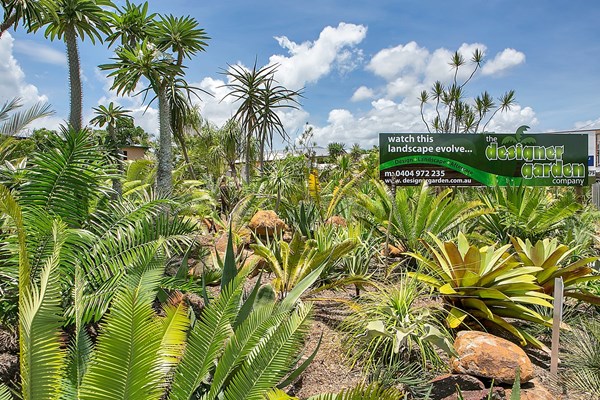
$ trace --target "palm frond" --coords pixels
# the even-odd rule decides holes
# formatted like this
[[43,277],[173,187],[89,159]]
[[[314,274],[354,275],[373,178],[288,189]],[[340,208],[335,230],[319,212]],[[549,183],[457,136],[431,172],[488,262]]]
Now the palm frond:
[[294,358],[309,328],[311,306],[300,305],[285,321],[278,325],[276,329],[268,339],[260,342],[256,348],[246,359],[238,373],[234,375],[224,394],[224,399],[229,400],[251,399],[256,400],[263,399],[267,391],[278,384],[288,372],[290,363]]
[[48,211],[52,215],[58,216],[70,226],[79,227],[88,216],[92,201],[102,194],[102,186],[107,177],[105,169],[105,154],[99,151],[90,131],[63,130],[63,139],[57,135],[50,138],[53,146],[49,151],[35,154],[32,160],[33,165],[28,172],[30,182],[21,188],[21,197],[27,206],[35,206]]
[[159,322],[155,320],[152,305],[164,267],[162,263],[156,261],[151,254],[138,267],[136,273],[128,275],[124,281],[124,286],[117,294],[113,302],[112,311],[107,317],[97,344],[88,373],[84,376],[81,391],[81,399],[124,399],[141,398],[150,400],[160,398],[162,394],[163,375],[158,367],[160,360],[159,351],[163,329]]
[[[53,115],[54,113],[49,104],[43,103],[36,103],[31,107],[22,111],[18,111],[9,115],[5,114],[3,115],[7,117],[6,119],[2,118],[4,108],[0,110],[0,134],[12,136],[17,134],[34,121],[38,119]],[[14,107],[8,110],[9,111],[20,107],[20,104],[19,107]]]
[[174,400],[188,400],[196,391],[201,384],[208,384],[206,380],[224,346],[226,340],[233,334],[232,325],[239,309],[242,290],[243,277],[238,275],[221,293],[218,299],[205,309],[201,317],[196,323],[192,330],[182,359],[176,371],[174,379],[170,398]]
[[58,275],[58,267],[61,248],[64,242],[65,226],[55,222],[54,231],[54,250],[52,256],[47,259],[40,276],[39,287],[33,286],[20,294],[19,321],[22,394],[24,400],[32,400],[42,398],[56,398],[60,389],[65,353],[61,348],[59,337],[59,328],[63,319],[60,305],[61,299]]

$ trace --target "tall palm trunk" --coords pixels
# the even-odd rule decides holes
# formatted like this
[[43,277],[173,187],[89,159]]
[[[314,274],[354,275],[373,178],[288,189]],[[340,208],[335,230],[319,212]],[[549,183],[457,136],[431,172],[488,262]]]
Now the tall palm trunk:
[[250,181],[250,176],[251,148],[251,140],[252,138],[251,129],[250,132],[246,134],[245,153],[245,179],[248,184]]
[[172,139],[172,132],[170,120],[170,110],[166,84],[163,82],[158,89],[159,115],[159,147],[157,155],[158,162],[158,166],[156,182],[156,189],[164,193],[170,193],[172,190]]
[[70,25],[66,27],[65,34],[65,40],[67,51],[69,73],[70,91],[70,108],[69,123],[72,129],[79,131],[82,129],[82,90],[80,72],[80,62],[78,53],[77,36],[74,27]]

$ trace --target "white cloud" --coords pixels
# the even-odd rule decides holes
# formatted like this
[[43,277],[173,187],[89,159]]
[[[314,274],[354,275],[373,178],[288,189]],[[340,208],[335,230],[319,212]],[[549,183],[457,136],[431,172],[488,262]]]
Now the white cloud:
[[57,65],[66,66],[67,64],[67,59],[64,51],[59,51],[49,46],[29,40],[20,39],[14,43],[14,51],[17,53],[22,54],[39,62]]
[[600,129],[600,116],[599,118],[595,120],[579,121],[574,124],[575,129]]
[[[377,144],[379,132],[425,132],[427,128],[422,120],[419,93],[423,90],[429,91],[432,84],[438,79],[447,86],[454,80],[455,69],[449,64],[455,51],[443,48],[431,50],[421,47],[415,42],[411,42],[382,50],[375,54],[368,63],[366,69],[385,81],[381,88],[362,86],[354,92],[351,100],[356,101],[368,99],[372,100],[370,109],[365,112],[354,112],[344,109],[332,110],[325,126],[314,126],[314,139],[322,145],[335,141],[350,143],[359,142],[364,148]],[[487,131],[506,132],[514,132],[519,125],[535,126],[538,122],[534,110],[530,107],[515,105],[507,112],[497,114],[487,127]],[[498,74],[524,61],[524,54],[512,49],[506,49],[494,55],[492,60],[484,64],[487,74],[479,73],[476,78],[480,79],[491,74]],[[457,50],[464,60],[464,64],[458,71],[456,78],[459,83],[468,79],[474,68],[472,60],[473,52],[478,49],[485,54],[487,47],[480,43],[463,43]],[[437,114],[434,106],[425,106],[424,113],[425,121],[431,121]],[[465,96],[469,96],[467,86]]]
[[534,111],[531,107],[523,107],[517,104],[511,107],[511,109],[504,112],[498,112],[486,127],[487,132],[508,133],[515,132],[518,127],[522,125],[526,125],[533,127],[539,123]]
[[[29,107],[39,102],[48,102],[48,97],[40,92],[36,86],[27,82],[25,74],[18,62],[15,58],[13,54],[16,44],[14,39],[9,32],[4,32],[0,38],[0,104],[19,96],[24,107]],[[49,116],[35,121],[29,125],[29,129],[41,128],[54,129],[58,129],[60,125],[64,123],[63,119],[56,116]]]
[[367,66],[367,69],[387,80],[391,80],[405,73],[414,73],[417,71],[422,70],[429,56],[428,50],[418,46],[416,42],[412,41],[405,45],[399,45],[395,47],[381,50],[373,57]]
[[503,51],[495,56],[494,59],[488,61],[483,65],[482,72],[483,75],[492,75],[497,74],[523,63],[524,63],[526,58],[524,53],[523,53],[511,48],[508,48]]
[[357,102],[373,98],[375,96],[375,92],[371,89],[365,86],[360,86],[354,93],[350,101]]
[[276,79],[284,86],[293,90],[297,90],[303,87],[308,83],[313,83],[329,73],[335,65],[344,72],[356,67],[356,61],[360,59],[362,53],[355,51],[354,46],[358,45],[366,36],[367,29],[365,26],[346,23],[341,23],[336,27],[329,26],[323,29],[317,40],[304,42],[300,44],[294,42],[284,36],[275,38],[282,47],[288,50],[288,56],[282,55],[272,55],[269,60],[269,64],[279,64]]
[[22,98],[24,104],[31,105],[40,101],[44,102],[48,101],[47,96],[40,94],[37,87],[26,82],[25,74],[17,61],[13,56],[14,44],[14,40],[9,32],[4,32],[0,39],[0,99],[2,102],[17,97]]

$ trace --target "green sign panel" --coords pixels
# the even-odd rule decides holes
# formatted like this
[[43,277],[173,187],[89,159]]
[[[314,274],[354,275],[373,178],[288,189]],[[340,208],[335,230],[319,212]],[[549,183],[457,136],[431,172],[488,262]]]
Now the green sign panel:
[[382,133],[379,138],[380,150],[380,178],[389,185],[404,186],[418,185],[426,179],[431,185],[444,186],[505,186],[509,185],[542,186],[583,186],[588,184],[587,149],[587,136],[583,134],[538,134],[524,135],[521,127],[516,134],[474,134]]

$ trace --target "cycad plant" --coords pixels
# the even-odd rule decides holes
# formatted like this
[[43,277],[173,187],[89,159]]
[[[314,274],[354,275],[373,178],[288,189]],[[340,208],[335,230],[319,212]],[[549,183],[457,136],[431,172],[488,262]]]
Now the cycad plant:
[[[51,249],[50,245],[54,220],[59,219],[71,229],[75,229],[77,234],[68,236],[63,246],[66,251],[59,261],[61,272],[61,289],[65,294],[72,290],[74,283],[74,272],[77,266],[83,270],[84,286],[82,300],[87,303],[85,322],[100,319],[110,302],[120,279],[128,273],[131,260],[158,243],[168,252],[182,247],[190,240],[188,235],[196,229],[196,223],[176,214],[176,205],[173,200],[145,194],[137,197],[134,201],[126,199],[110,202],[109,180],[111,176],[106,155],[97,145],[89,131],[64,130],[61,135],[50,137],[48,149],[42,153],[33,154],[23,183],[15,187],[11,193],[22,209],[22,222],[28,231],[25,241],[28,251],[28,279],[36,279]],[[5,224],[0,234],[0,253],[6,255],[0,261],[0,273],[3,278],[0,284],[4,302],[16,299],[18,276],[19,255],[16,245],[18,239],[13,222],[2,213],[0,219]],[[70,319],[73,315],[72,300],[66,295],[63,301]]]
[[544,345],[525,331],[510,323],[508,319],[519,319],[548,326],[551,322],[529,307],[535,305],[551,308],[552,304],[547,301],[553,298],[544,293],[535,276],[543,268],[536,266],[524,266],[508,252],[510,244],[497,248],[490,246],[479,247],[470,244],[463,234],[459,233],[457,243],[451,241],[443,242],[430,233],[434,245],[424,243],[428,254],[410,253],[420,264],[421,271],[410,274],[436,289],[448,308],[446,323],[451,328],[456,328],[466,323],[480,323],[487,322],[515,336],[523,345],[530,343],[540,348]]
[[572,217],[581,207],[566,196],[555,198],[544,188],[517,186],[502,187],[486,188],[479,192],[479,198],[487,207],[495,211],[481,216],[479,222],[481,230],[486,234],[492,235],[492,241],[500,241],[508,244],[510,236],[536,241],[556,234],[568,218]]
[[[262,399],[267,391],[279,384],[286,385],[284,378],[293,379],[306,367],[306,363],[293,370],[299,348],[307,330],[310,307],[299,302],[299,297],[318,277],[320,269],[309,275],[280,303],[275,303],[273,289],[258,282],[247,298],[243,300],[243,286],[246,270],[237,275],[234,263],[228,258],[220,296],[204,309],[198,320],[191,322],[183,302],[177,300],[165,306],[161,316],[156,316],[153,305],[164,268],[164,253],[158,245],[153,249],[148,249],[132,260],[129,266],[133,271],[120,281],[108,314],[101,324],[95,347],[83,329],[82,318],[85,306],[81,301],[82,285],[82,270],[76,269],[73,295],[76,300],[75,332],[68,348],[62,345],[60,326],[64,320],[61,304],[59,263],[67,236],[78,233],[57,220],[53,225],[52,252],[46,258],[38,282],[26,278],[19,282],[21,386],[22,399],[123,399],[133,400],[206,398],[211,399]],[[13,221],[18,233],[20,275],[27,278],[29,271],[29,260],[20,208],[8,191],[0,191],[0,209]],[[0,400],[12,399],[6,388],[0,385]],[[227,254],[232,254],[232,245],[229,241]]]
[[448,188],[438,192],[425,183],[416,188],[396,188],[395,199],[383,182],[376,180],[372,180],[373,191],[369,193],[358,193],[357,203],[365,210],[365,220],[372,225],[382,234],[386,233],[389,228],[389,234],[409,251],[418,251],[422,249],[421,240],[430,241],[425,232],[430,232],[445,239],[454,232],[462,223],[490,212],[480,201],[464,201],[453,195],[452,189]]

